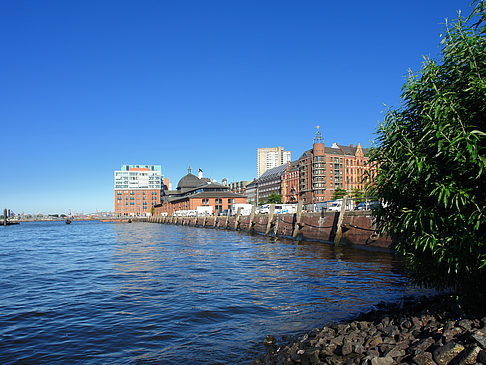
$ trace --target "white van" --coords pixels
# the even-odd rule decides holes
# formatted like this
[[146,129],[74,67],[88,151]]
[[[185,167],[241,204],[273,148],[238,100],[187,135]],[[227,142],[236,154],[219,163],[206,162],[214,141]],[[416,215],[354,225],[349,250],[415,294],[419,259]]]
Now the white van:
[[242,203],[234,203],[230,213],[230,215],[236,215],[238,211],[239,208],[242,208],[240,214],[243,216],[247,216],[251,214],[251,211],[253,206],[252,204]]
[[[293,214],[297,212],[297,204],[275,204],[275,214]],[[268,214],[270,210],[270,204],[264,204],[258,208],[258,213],[261,214]]]

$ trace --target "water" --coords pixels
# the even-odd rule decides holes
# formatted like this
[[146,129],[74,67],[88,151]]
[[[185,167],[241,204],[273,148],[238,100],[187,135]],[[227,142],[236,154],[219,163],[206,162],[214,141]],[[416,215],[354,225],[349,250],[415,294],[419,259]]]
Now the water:
[[23,223],[17,226],[0,227],[0,363],[138,364],[249,363],[263,347],[261,343],[266,334],[293,335],[323,324],[348,317],[382,300],[391,301],[416,291],[400,273],[400,265],[388,252],[336,247],[322,243],[297,243],[227,231],[144,223],[124,224],[74,221],[70,226],[60,222]]

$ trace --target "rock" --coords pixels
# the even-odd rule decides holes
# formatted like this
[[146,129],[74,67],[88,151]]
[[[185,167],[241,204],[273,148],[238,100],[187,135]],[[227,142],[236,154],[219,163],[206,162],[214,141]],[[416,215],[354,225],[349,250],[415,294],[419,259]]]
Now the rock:
[[335,337],[331,339],[330,343],[333,344],[337,344],[335,345],[342,346],[343,344],[343,338],[345,338],[341,335],[336,337]]
[[432,354],[425,352],[426,353],[419,354],[414,356],[413,359],[412,359],[415,364],[420,365],[436,365],[432,358]]
[[349,342],[347,342],[343,344],[341,351],[343,356],[347,356],[347,355],[351,354],[353,349],[351,343]]
[[398,357],[405,356],[405,351],[401,349],[395,347],[393,348],[384,354],[386,358],[387,357],[398,358]]
[[478,354],[476,361],[482,364],[486,365],[486,352],[485,350],[481,350]]
[[274,345],[276,342],[276,338],[273,336],[269,335],[268,334],[264,340],[264,345],[269,346]]
[[383,341],[382,337],[378,336],[376,337],[375,337],[370,341],[368,345],[372,347],[376,347],[378,345],[383,343]]
[[479,353],[482,349],[478,346],[475,345],[467,349],[462,353],[457,361],[458,362],[454,362],[454,365],[462,365],[471,364],[469,365],[475,364]]
[[374,365],[392,365],[396,362],[390,357],[376,357],[372,359],[371,360],[371,364]]
[[435,342],[432,338],[428,337],[419,341],[417,345],[414,346],[414,348],[419,350],[426,351],[432,346]]
[[371,359],[375,357],[379,357],[380,355],[379,351],[375,349],[371,349],[366,352],[367,357],[369,357]]
[[329,355],[327,356],[333,355],[335,350],[337,349],[337,345],[335,344],[330,344],[326,346],[320,351],[323,355]]
[[310,350],[306,350],[304,356],[308,359],[311,364],[315,364],[319,363],[319,350],[313,349],[308,349]]
[[467,319],[462,319],[464,320],[459,321],[458,325],[461,327],[465,330],[470,331],[472,328],[472,321]]
[[402,329],[408,329],[412,327],[412,322],[408,320],[403,320],[405,321],[402,321],[400,325]]
[[437,364],[448,364],[460,353],[464,350],[464,346],[460,344],[452,342],[448,342],[448,343],[444,345],[437,348],[433,353],[433,358]]
[[483,350],[486,350],[486,332],[483,328],[483,330],[477,330],[471,337],[481,346]]

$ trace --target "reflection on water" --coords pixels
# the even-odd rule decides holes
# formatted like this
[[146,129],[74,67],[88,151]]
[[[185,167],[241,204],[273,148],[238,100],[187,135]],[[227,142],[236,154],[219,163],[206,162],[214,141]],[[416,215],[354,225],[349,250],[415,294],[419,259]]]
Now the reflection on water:
[[382,300],[393,300],[416,291],[400,274],[401,266],[388,252],[358,249],[311,242],[299,243],[219,230],[140,223],[134,224],[115,224],[91,222],[75,222],[71,225],[52,223],[28,223],[0,230],[0,277],[0,335],[0,358],[3,362],[22,361],[40,363],[139,363],[171,363],[244,362],[253,357],[265,335],[271,333],[276,335],[295,334],[320,324],[345,318]]

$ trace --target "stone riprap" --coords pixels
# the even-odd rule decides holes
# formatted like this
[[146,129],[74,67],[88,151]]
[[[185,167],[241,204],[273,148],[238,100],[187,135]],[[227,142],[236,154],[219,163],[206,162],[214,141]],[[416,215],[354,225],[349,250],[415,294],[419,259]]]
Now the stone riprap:
[[314,329],[297,339],[284,338],[280,343],[271,334],[264,339],[266,353],[254,361],[255,364],[358,364],[385,365],[402,363],[422,365],[445,364],[461,365],[466,364],[486,364],[486,318],[462,318],[451,300],[440,296],[430,299],[407,299],[399,304],[379,304],[375,310],[359,316],[354,320]]

